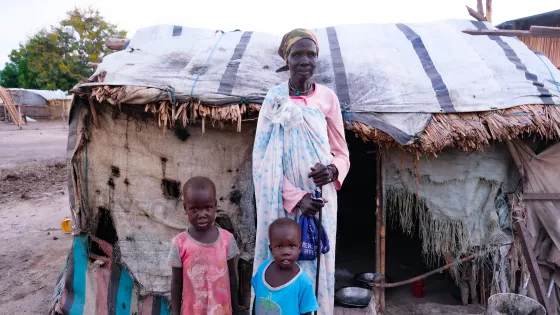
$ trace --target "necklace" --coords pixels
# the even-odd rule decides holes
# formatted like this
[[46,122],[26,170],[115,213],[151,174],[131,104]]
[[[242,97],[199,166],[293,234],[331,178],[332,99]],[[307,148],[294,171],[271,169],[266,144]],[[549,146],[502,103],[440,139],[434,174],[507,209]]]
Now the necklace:
[[301,91],[294,88],[291,83],[291,80],[288,81],[290,82],[288,82],[290,90],[294,91],[296,96],[299,96],[303,94],[308,94],[313,88],[313,84],[310,84],[310,88],[304,91]]

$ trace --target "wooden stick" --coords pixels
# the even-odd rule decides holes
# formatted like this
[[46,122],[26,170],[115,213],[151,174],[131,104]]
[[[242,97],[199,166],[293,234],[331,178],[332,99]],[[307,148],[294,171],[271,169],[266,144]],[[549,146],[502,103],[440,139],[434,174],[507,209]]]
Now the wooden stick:
[[484,266],[482,263],[481,274],[480,288],[481,292],[481,305],[486,305],[486,294],[485,279],[485,275]]
[[486,19],[488,22],[492,22],[492,0],[486,0]]
[[530,32],[529,31],[515,30],[463,30],[462,32],[467,34],[474,35],[488,35],[503,36],[507,36],[511,37],[516,36],[525,36],[530,37],[532,36]]
[[478,303],[478,296],[476,288],[476,269],[475,271],[476,266],[475,264],[471,262],[468,267],[469,286],[471,299],[472,303]]
[[468,6],[466,6],[469,13],[472,17],[479,21],[486,21],[485,17],[473,9]]
[[556,27],[536,26],[531,26],[530,28],[530,32],[533,37],[539,37],[556,38],[560,38],[560,27]]
[[105,41],[105,45],[109,48],[113,50],[122,50],[126,44],[129,40],[126,38],[106,38]]
[[533,252],[529,247],[530,242],[527,236],[527,232],[525,228],[520,221],[519,218],[515,218],[515,229],[518,235],[523,253],[528,267],[536,294],[538,302],[542,304],[549,313],[553,311],[552,310],[549,300],[546,295],[546,291],[541,273],[535,256]]
[[[377,163],[378,172],[377,177],[377,192],[379,203],[379,209],[381,218],[380,239],[380,273],[384,276],[386,272],[386,215],[383,201],[382,166],[382,154],[380,149],[379,151]],[[382,287],[380,294],[380,308],[382,312],[385,310],[385,291]]]
[[[392,288],[397,287],[413,283],[413,282],[424,279],[435,274],[440,273],[454,266],[454,262],[446,265],[431,271],[424,274],[407,280],[394,283],[374,283],[371,285],[375,287]],[[458,263],[463,263],[471,260],[476,257],[475,253],[461,259]]]
[[[384,269],[384,263],[382,260],[383,253],[382,255],[382,240],[383,220],[382,216],[381,203],[382,194],[381,189],[381,166],[380,162],[381,158],[381,152],[378,145],[377,163],[376,168],[377,176],[376,185],[376,207],[375,211],[376,219],[376,240],[375,244],[376,248],[375,252],[376,254],[376,261],[375,270],[383,275],[385,274],[380,270]],[[382,301],[383,297],[383,291],[382,287],[378,287],[378,289],[374,290],[374,294],[377,302],[376,304],[378,312],[382,312],[385,303]],[[384,284],[384,280],[382,278],[380,284]]]
[[482,0],[477,0],[477,12],[482,16],[484,16],[484,12]]
[[94,104],[93,100],[89,97],[88,98],[88,99],[90,107],[92,114],[94,125],[97,128],[99,128],[100,125],[99,124],[98,118]]

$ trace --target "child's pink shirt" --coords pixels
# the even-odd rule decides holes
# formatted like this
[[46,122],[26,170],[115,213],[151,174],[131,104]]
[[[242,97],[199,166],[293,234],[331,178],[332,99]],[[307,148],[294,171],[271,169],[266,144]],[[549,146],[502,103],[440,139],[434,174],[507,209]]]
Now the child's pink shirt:
[[172,240],[172,244],[167,263],[172,267],[183,268],[183,273],[182,307],[181,314],[185,315],[232,314],[230,286],[228,267],[228,261],[238,255],[239,251],[234,238],[228,231],[218,228],[219,235],[216,241],[210,244],[205,244],[197,241],[186,231],[179,234]]

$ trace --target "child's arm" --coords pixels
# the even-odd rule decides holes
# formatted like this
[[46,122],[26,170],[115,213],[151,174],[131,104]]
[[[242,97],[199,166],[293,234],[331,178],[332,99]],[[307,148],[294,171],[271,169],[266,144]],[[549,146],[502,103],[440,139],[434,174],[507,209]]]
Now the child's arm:
[[182,268],[172,267],[172,277],[171,288],[172,310],[172,315],[180,315],[181,313],[182,300],[183,278],[183,272]]
[[228,266],[230,285],[231,300],[232,310],[233,314],[236,315],[238,314],[238,290],[237,267],[237,257],[239,256],[235,256],[235,257],[228,260]]

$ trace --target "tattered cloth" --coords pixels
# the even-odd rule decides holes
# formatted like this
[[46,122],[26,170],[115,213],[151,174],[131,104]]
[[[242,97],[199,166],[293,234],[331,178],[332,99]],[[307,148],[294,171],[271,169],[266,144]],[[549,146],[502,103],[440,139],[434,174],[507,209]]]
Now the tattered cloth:
[[[516,38],[490,36],[471,36],[461,32],[466,29],[484,29],[493,27],[488,23],[459,20],[447,20],[423,24],[373,24],[330,27],[313,30],[322,49],[317,64],[314,80],[336,91],[344,112],[344,118],[349,122],[359,122],[382,131],[403,145],[412,143],[424,130],[435,113],[461,113],[499,110],[527,104],[560,104],[560,90],[557,83],[560,78],[560,73],[546,57],[536,54]],[[83,91],[99,85],[145,87],[151,88],[113,96],[112,103],[146,104],[157,101],[170,99],[170,90],[176,102],[186,102],[193,99],[214,106],[245,103],[261,103],[269,88],[287,80],[288,74],[273,71],[286,63],[277,54],[280,37],[265,33],[246,31],[225,32],[210,30],[184,28],[180,26],[160,25],[139,30],[126,49],[106,56],[88,83],[78,85],[74,91]]]

